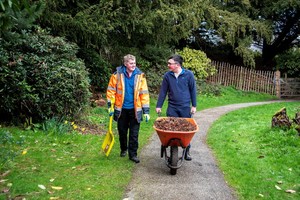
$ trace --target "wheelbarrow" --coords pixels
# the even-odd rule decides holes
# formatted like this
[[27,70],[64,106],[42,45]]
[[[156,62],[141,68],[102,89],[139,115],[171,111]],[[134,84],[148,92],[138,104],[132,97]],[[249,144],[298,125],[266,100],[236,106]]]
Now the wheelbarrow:
[[[192,139],[194,135],[199,129],[199,128],[196,122],[193,118],[183,118],[189,121],[188,122],[196,126],[196,129],[192,131],[175,131],[163,130],[158,128],[154,126],[153,126],[157,133],[161,142],[161,158],[165,157],[165,161],[166,165],[170,168],[170,170],[171,175],[176,175],[178,169],[182,166],[186,149]],[[168,117],[159,117],[155,120],[162,120]],[[180,146],[182,149],[182,155],[178,155],[180,154],[179,149]],[[167,148],[170,147],[169,149]]]

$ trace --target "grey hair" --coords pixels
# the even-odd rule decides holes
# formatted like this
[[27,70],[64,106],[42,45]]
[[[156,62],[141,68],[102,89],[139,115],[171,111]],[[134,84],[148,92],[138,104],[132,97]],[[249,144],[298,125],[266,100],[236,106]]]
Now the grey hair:
[[136,60],[136,57],[130,54],[128,54],[123,57],[123,61],[124,63],[129,61],[130,60]]

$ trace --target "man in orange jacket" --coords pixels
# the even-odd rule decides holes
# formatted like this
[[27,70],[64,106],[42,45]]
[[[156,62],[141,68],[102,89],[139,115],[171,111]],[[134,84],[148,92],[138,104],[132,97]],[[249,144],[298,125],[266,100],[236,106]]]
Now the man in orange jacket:
[[[150,101],[146,78],[144,73],[136,66],[136,60],[135,56],[129,54],[124,56],[123,65],[118,67],[116,71],[111,77],[108,86],[106,95],[108,104],[109,111],[110,115],[114,114],[114,120],[117,121],[117,125],[119,134],[120,147],[121,151],[120,156],[125,157],[128,150],[129,159],[138,164],[140,161],[137,156],[138,144],[138,136],[140,127],[140,123],[144,118],[147,123],[150,118],[149,113],[150,109],[149,105]],[[115,99],[114,109],[110,110],[111,103],[111,99]],[[129,129],[129,139],[127,139],[128,131]]]

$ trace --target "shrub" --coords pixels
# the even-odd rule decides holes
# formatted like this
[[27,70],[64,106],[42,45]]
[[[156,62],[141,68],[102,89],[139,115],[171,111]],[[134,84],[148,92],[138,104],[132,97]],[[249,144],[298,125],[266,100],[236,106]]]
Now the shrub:
[[285,52],[275,57],[276,63],[277,63],[277,67],[275,67],[283,73],[287,73],[289,76],[290,77],[300,77],[300,70],[299,66],[300,54],[300,48],[291,48]]
[[213,75],[215,72],[214,66],[213,68],[210,63],[211,63],[210,59],[208,58],[207,57],[205,53],[201,51],[187,48],[182,48],[184,49],[176,52],[181,55],[184,59],[184,61],[183,66],[188,69],[192,71],[193,71],[194,74],[196,79],[204,79],[210,75]]
[[[167,65],[166,65],[168,57],[170,56],[171,52],[170,48],[168,46],[164,45],[159,46],[155,45],[149,45],[149,44],[144,47],[143,51],[141,51],[141,56],[145,59],[151,63],[156,63],[159,65],[165,65],[165,69],[167,70]],[[152,65],[151,67],[153,67]]]
[[101,55],[94,50],[90,49],[81,49],[78,54],[78,57],[82,58],[84,60],[86,68],[88,69],[89,73],[89,77],[91,81],[90,84],[98,91],[102,91],[100,92],[106,91],[110,76],[111,76],[112,66],[100,56]]
[[148,70],[144,71],[146,75],[148,87],[150,94],[156,96],[159,92],[163,78],[164,72],[165,74],[168,70],[166,67],[162,66],[153,66],[152,68],[148,68]]
[[221,87],[220,85],[216,84],[212,84],[208,83],[204,80],[197,80],[197,89],[198,93],[204,96],[220,96],[222,94]]
[[72,118],[78,116],[82,112],[89,101],[89,85],[88,74],[82,61],[75,56],[78,48],[75,44],[67,43],[62,37],[52,37],[39,28],[36,32],[24,32],[16,37],[14,40],[6,41],[2,39],[0,43],[0,86],[1,90],[0,111],[1,116],[5,116],[4,120],[20,120],[24,121],[24,118],[32,118],[32,121],[40,121],[54,117],[68,117]]

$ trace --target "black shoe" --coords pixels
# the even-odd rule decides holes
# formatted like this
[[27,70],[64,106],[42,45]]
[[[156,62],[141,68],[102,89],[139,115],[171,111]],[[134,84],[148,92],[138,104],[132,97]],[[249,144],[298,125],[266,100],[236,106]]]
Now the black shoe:
[[126,151],[121,151],[120,156],[121,157],[125,157],[126,155]]
[[136,163],[139,163],[140,161],[137,157],[133,157],[131,158],[130,159],[130,160]]
[[186,154],[184,158],[185,160],[190,161],[192,160],[192,157],[188,154]]
[[190,144],[186,149],[184,159],[188,161],[191,161],[192,159],[192,157],[190,155]]

